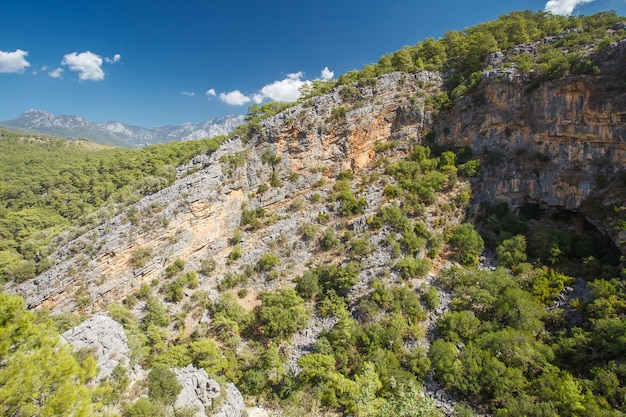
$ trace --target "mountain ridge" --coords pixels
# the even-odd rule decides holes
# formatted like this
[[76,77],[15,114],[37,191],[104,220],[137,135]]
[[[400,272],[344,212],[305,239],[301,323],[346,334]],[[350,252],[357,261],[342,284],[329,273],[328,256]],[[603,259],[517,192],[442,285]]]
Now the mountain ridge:
[[[235,383],[249,399],[282,415],[467,415],[509,417],[532,415],[619,416],[626,410],[626,306],[622,252],[626,255],[626,40],[604,39],[604,47],[590,46],[588,38],[566,26],[561,44],[515,37],[516,49],[485,47],[485,33],[469,32],[478,54],[460,56],[456,73],[434,65],[446,55],[405,50],[377,68],[343,76],[335,83],[312,85],[320,90],[289,107],[266,105],[250,109],[245,125],[170,172],[172,179],[112,211],[105,206],[81,227],[55,237],[45,273],[8,282],[6,291],[20,295],[29,309],[50,309],[60,320],[105,311],[123,326],[132,345],[131,362],[157,370],[195,365]],[[419,413],[410,399],[420,399],[421,407],[434,403],[442,412]],[[601,40],[613,26],[604,24],[597,29]],[[20,231],[11,223],[5,235],[16,238]],[[125,416],[140,402],[123,407]],[[30,254],[40,263],[40,252]],[[160,398],[148,392],[150,402]]]
[[166,142],[193,140],[227,134],[233,131],[235,127],[244,122],[244,116],[228,115],[215,118],[208,121],[196,123],[188,122],[181,125],[163,125],[151,129],[116,121],[93,122],[81,116],[73,115],[55,115],[44,110],[30,109],[13,120],[0,121],[0,125],[13,130],[18,130],[28,133],[42,133],[65,137],[71,139],[88,139],[98,143],[106,144],[123,147],[137,147]]

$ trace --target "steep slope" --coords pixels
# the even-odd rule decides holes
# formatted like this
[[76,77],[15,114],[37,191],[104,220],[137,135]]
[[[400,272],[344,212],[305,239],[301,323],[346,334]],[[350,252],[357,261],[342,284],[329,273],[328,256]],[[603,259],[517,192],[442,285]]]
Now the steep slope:
[[[523,75],[516,71],[495,69],[486,72],[476,91],[458,101],[449,113],[439,119],[434,128],[435,144],[457,146],[468,145],[476,155],[481,155],[482,173],[474,182],[474,204],[506,202],[515,209],[533,203],[552,211],[567,210],[581,213],[607,235],[625,252],[624,239],[626,235],[615,228],[615,223],[620,219],[609,207],[625,207],[626,193],[623,187],[623,176],[626,163],[626,77],[626,42],[622,42],[594,57],[602,75],[582,75],[542,82],[531,74]],[[496,61],[494,65],[503,65]]]
[[[505,202],[516,210],[532,204],[544,210],[578,212],[621,245],[619,226],[624,212],[624,69],[625,42],[588,56],[599,72],[550,78],[538,72],[523,73],[502,54],[493,54],[471,91],[447,107],[446,76],[433,72],[399,73],[341,83],[328,93],[308,99],[270,118],[248,125],[245,135],[232,137],[210,156],[200,155],[178,170],[176,183],[143,199],[120,215],[77,238],[69,235],[59,238],[52,268],[34,279],[8,288],[24,297],[30,308],[46,307],[55,312],[91,312],[108,309],[143,350],[134,359],[143,363],[183,367],[192,362],[237,382],[243,392],[280,407],[296,403],[294,415],[329,410],[358,415],[391,415],[379,408],[423,397],[411,389],[418,380],[448,415],[469,409],[459,403],[466,400],[479,415],[536,415],[546,410],[549,415],[618,415],[623,409],[624,291],[617,267],[577,263],[572,278],[562,273],[556,261],[527,263],[525,229],[504,230],[494,240],[499,269],[488,254],[474,270],[485,245],[472,225],[464,222],[494,203]],[[503,246],[516,261],[507,264],[501,256]],[[616,395],[606,394],[604,380],[612,381]],[[565,225],[573,234],[579,233],[574,224]],[[522,224],[511,214],[504,220]],[[564,234],[552,229],[549,238]]]
[[[273,239],[283,232],[293,236],[302,224],[313,220],[311,213],[295,221],[301,213],[288,214],[288,202],[297,197],[306,198],[321,178],[332,178],[344,169],[358,172],[369,165],[375,155],[374,144],[399,138],[406,147],[408,138],[418,139],[424,133],[437,144],[457,148],[468,144],[482,159],[482,174],[474,183],[474,204],[506,202],[513,208],[529,204],[580,212],[619,245],[624,238],[614,226],[616,219],[600,214],[592,199],[606,200],[604,206],[625,204],[619,188],[600,186],[619,181],[625,161],[624,99],[623,82],[626,41],[597,58],[603,71],[601,76],[577,76],[533,84],[531,78],[510,70],[488,70],[476,91],[460,100],[434,123],[426,98],[441,91],[442,79],[435,73],[404,74],[393,73],[380,78],[374,86],[344,86],[300,104],[262,122],[261,131],[245,145],[236,137],[225,143],[215,155],[196,158],[194,165],[201,170],[183,178],[171,187],[142,200],[135,209],[141,214],[139,224],[131,224],[126,216],[119,216],[77,240],[62,247],[55,256],[56,265],[37,279],[14,287],[32,307],[43,305],[64,310],[75,309],[74,291],[81,286],[87,289],[95,306],[105,307],[110,302],[120,300],[143,284],[159,278],[164,267],[179,257],[198,268],[202,259],[224,259],[230,246],[227,241],[240,224],[243,209],[279,210],[287,218],[273,226]],[[253,265],[263,252],[257,244],[268,236],[250,236],[251,253],[246,253],[244,263]],[[150,255],[144,266],[136,267],[132,254],[140,249],[149,250]],[[372,188],[368,193],[368,215],[381,202]],[[282,185],[259,191],[273,181]],[[306,262],[307,258],[296,260],[297,265]]]
[[[262,123],[263,131],[245,145],[235,136],[210,157],[198,156],[190,166],[179,169],[182,173],[194,167],[200,170],[182,178],[173,185],[142,200],[131,210],[140,213],[139,220],[130,220],[128,215],[120,215],[83,236],[62,246],[53,256],[55,266],[35,279],[10,288],[23,296],[30,307],[45,306],[57,311],[73,310],[77,308],[75,293],[79,288],[87,292],[90,307],[97,311],[137,290],[140,285],[162,277],[164,267],[179,257],[198,269],[202,260],[213,259],[224,268],[230,246],[227,242],[240,224],[244,205],[248,210],[260,208],[276,213],[280,220],[265,230],[254,233],[245,239],[250,245],[242,262],[253,265],[264,254],[264,247],[283,233],[294,238],[302,224],[314,220],[318,209],[324,211],[324,204],[293,215],[288,214],[290,201],[299,196],[304,199],[315,190],[314,185],[324,178],[329,179],[348,169],[357,172],[373,159],[375,142],[402,139],[406,150],[409,138],[416,139],[421,128],[432,121],[431,112],[424,112],[424,96],[440,90],[441,78],[436,74],[427,72],[413,75],[394,73],[382,77],[375,85],[362,87],[360,102],[357,106],[342,98],[342,88],[294,107]],[[369,214],[378,205],[382,190],[379,185],[367,192]],[[273,180],[283,184],[259,193],[259,187]],[[207,277],[202,286],[214,287],[217,283],[215,278]],[[328,183],[319,193],[328,195],[332,183]],[[149,254],[140,262],[136,261],[139,252]],[[303,265],[310,254],[294,262]],[[275,156],[274,164],[268,163],[268,155]],[[342,108],[339,118],[332,115]],[[358,221],[364,225],[365,215]],[[303,271],[293,270],[294,275]]]

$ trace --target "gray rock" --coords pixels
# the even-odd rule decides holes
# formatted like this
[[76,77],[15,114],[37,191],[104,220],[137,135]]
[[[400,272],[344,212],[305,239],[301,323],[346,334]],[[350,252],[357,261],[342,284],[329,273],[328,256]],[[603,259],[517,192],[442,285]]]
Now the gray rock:
[[178,381],[182,388],[174,405],[175,409],[187,407],[191,407],[196,409],[196,416],[200,417],[207,416],[206,412],[211,409],[214,401],[220,394],[220,387],[217,382],[209,378],[205,370],[196,368],[191,365],[181,369],[174,369]]
[[617,22],[613,24],[613,30],[621,30],[626,29],[626,22],[622,22]]
[[218,417],[241,417],[246,415],[246,410],[243,397],[239,391],[233,383],[229,383],[226,388],[225,401],[218,411],[211,415]]
[[[239,417],[245,415],[245,406],[243,397],[234,384],[230,383],[226,386],[225,393],[221,395],[222,390],[219,383],[209,377],[205,370],[196,368],[191,365],[184,368],[172,370],[176,373],[177,379],[182,388],[174,405],[175,409],[190,407],[196,410],[195,417],[203,417],[207,415],[226,417]],[[217,397],[222,397],[222,401],[216,401]]]
[[121,325],[109,317],[104,315],[95,315],[78,326],[69,330],[62,334],[62,340],[73,345],[76,350],[86,348],[91,350],[97,358],[97,364],[99,369],[99,373],[96,379],[99,381],[109,376],[117,365],[122,365],[128,368],[130,361],[130,350],[127,344],[127,338]]

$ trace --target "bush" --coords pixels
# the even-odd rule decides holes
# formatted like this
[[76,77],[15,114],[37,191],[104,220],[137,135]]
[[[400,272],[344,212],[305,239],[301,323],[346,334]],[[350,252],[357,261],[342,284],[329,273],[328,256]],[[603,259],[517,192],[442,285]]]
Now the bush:
[[134,267],[139,268],[143,267],[151,255],[151,250],[148,248],[141,248],[141,247],[131,252],[131,263]]
[[179,258],[176,261],[166,267],[166,277],[170,278],[174,276],[180,272],[185,268],[185,261]]
[[281,261],[278,257],[272,253],[267,253],[261,257],[257,263],[257,270],[260,272],[265,272],[269,271],[275,267]]
[[361,214],[365,212],[366,205],[366,201],[364,197],[359,198],[357,199],[351,191],[344,191],[339,194],[338,198],[341,202],[340,213],[343,216],[348,216],[356,214]]
[[484,243],[481,237],[471,224],[466,223],[450,227],[445,233],[444,236],[447,242],[458,251],[454,257],[464,265],[469,266],[478,264],[478,257],[482,252],[484,248]]
[[526,253],[526,239],[522,234],[509,239],[505,240],[496,248],[496,255],[499,264],[505,267],[511,267],[520,263],[525,262],[527,258]]
[[135,402],[131,404],[126,408],[122,414],[123,417],[160,417],[166,415],[162,406],[151,401],[147,398],[140,398]]
[[228,257],[228,261],[232,262],[241,258],[243,254],[243,251],[241,245],[237,244],[233,248],[231,252],[229,253]]
[[167,288],[166,291],[167,296],[170,301],[176,303],[183,299],[183,295],[184,297],[183,289],[182,285],[177,281],[170,283]]
[[301,236],[302,234],[303,239],[310,240],[314,238],[317,233],[318,228],[319,227],[314,224],[310,223],[306,223],[301,226],[300,230]]
[[406,280],[417,278],[425,277],[430,270],[431,264],[430,260],[422,258],[421,259],[417,259],[411,256],[407,256],[397,262],[395,267],[399,271],[402,278]]
[[320,248],[325,251],[331,250],[339,244],[339,239],[336,237],[334,229],[328,228],[320,240]]
[[285,339],[291,336],[295,332],[304,328],[308,320],[309,314],[304,304],[304,300],[298,296],[295,290],[290,288],[287,288],[272,292],[261,293],[260,298],[262,303],[256,312],[256,319],[258,328],[262,335],[269,338]]
[[295,279],[296,284],[295,288],[299,295],[305,299],[310,299],[317,294],[320,289],[318,278],[317,274],[309,270],[306,270],[303,275]]
[[155,365],[148,376],[148,383],[149,397],[154,400],[162,404],[168,405],[172,405],[175,401],[182,388],[182,386],[177,381],[175,373],[167,368],[165,365]]
[[427,309],[433,311],[438,308],[440,302],[440,298],[438,292],[436,288],[432,286],[428,286],[428,287],[421,297],[421,301],[423,302]]

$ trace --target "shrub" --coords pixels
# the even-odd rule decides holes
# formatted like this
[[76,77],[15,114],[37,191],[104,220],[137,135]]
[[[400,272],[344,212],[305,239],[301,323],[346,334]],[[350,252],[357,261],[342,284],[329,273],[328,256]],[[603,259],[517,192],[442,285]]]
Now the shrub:
[[265,337],[272,338],[285,339],[291,336],[295,332],[304,328],[308,320],[309,314],[304,304],[304,300],[298,296],[295,290],[290,288],[286,288],[273,292],[262,293],[260,297],[262,304],[257,310],[256,319],[258,328]]
[[140,398],[135,402],[126,407],[122,414],[123,417],[161,417],[165,415],[165,412],[162,405],[154,403],[147,398]]
[[181,300],[182,300],[184,294],[182,285],[177,281],[170,283],[167,287],[166,292],[168,299],[172,302],[177,302]]
[[261,272],[265,272],[269,271],[275,267],[281,261],[275,254],[271,253],[267,253],[261,257],[257,263],[257,270]]
[[242,245],[236,244],[231,251],[228,256],[228,261],[232,262],[241,258],[243,254],[243,250],[241,246]]
[[484,248],[484,243],[481,237],[471,224],[465,223],[448,228],[445,233],[444,236],[447,242],[457,250],[455,258],[464,265],[474,265],[478,264],[478,257],[482,252]]
[[430,271],[431,265],[430,260],[422,258],[418,259],[411,256],[407,256],[397,262],[395,267],[400,273],[401,277],[405,280],[416,278],[424,277]]
[[339,180],[353,180],[354,178],[355,177],[353,172],[349,170],[343,170],[345,171],[341,171],[337,178]]
[[306,223],[301,226],[300,231],[301,234],[304,239],[309,240],[313,239],[317,233],[318,229],[318,226],[314,224],[310,223]]
[[347,113],[349,109],[349,107],[345,106],[339,106],[341,107],[336,107],[331,110],[331,115],[326,120],[327,123],[333,123],[338,122],[343,118],[344,118]]
[[216,265],[216,261],[212,259],[208,260],[205,259],[201,261],[201,267],[199,272],[207,276],[212,273],[215,269]]
[[151,255],[151,250],[148,248],[144,248],[140,247],[131,253],[131,263],[135,268],[140,268],[144,266]]
[[166,277],[170,278],[174,276],[183,270],[185,266],[185,261],[179,258],[176,261],[166,267]]
[[334,229],[330,228],[325,231],[325,232],[320,241],[320,248],[325,251],[331,250],[336,247],[339,243],[339,239],[335,235]]
[[262,194],[269,190],[269,185],[265,183],[261,183],[263,184],[260,184],[257,190],[257,194]]
[[421,301],[423,302],[427,309],[432,311],[438,308],[440,302],[440,298],[438,292],[436,288],[432,286],[428,286],[428,288],[423,293],[421,297]]
[[344,191],[339,194],[338,198],[341,202],[340,214],[344,216],[348,216],[356,214],[361,214],[365,212],[366,205],[366,201],[364,197],[357,199],[351,191]]
[[310,270],[306,270],[303,275],[295,279],[296,284],[295,288],[299,296],[303,297],[305,299],[310,299],[318,293],[320,289],[318,275]]
[[504,240],[496,249],[496,255],[499,264],[505,267],[511,267],[527,260],[526,250],[526,238],[522,235],[518,235],[510,239]]
[[155,365],[148,376],[148,381],[149,397],[158,402],[163,404],[170,405],[174,403],[178,395],[182,389],[182,386],[177,381],[175,373],[171,371],[164,365]]

